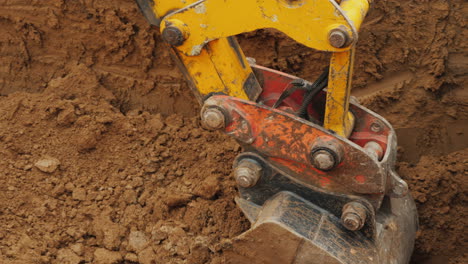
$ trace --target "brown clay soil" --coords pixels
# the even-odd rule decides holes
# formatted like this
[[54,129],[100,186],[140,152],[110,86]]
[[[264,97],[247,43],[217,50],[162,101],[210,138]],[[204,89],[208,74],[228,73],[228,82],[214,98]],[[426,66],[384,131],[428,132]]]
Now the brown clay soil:
[[[0,263],[223,263],[223,250],[230,245],[230,239],[248,228],[249,224],[233,201],[237,190],[230,174],[232,160],[240,150],[237,144],[222,134],[209,132],[200,128],[197,115],[199,108],[156,30],[148,26],[132,0],[71,1],[59,0],[3,0],[0,7]],[[384,116],[394,125],[399,137],[399,173],[409,184],[419,210],[420,224],[413,263],[467,263],[466,206],[468,155],[467,122],[468,118],[466,1],[460,0],[413,1],[382,0],[376,1],[363,27],[357,52],[353,93],[365,105]],[[325,64],[327,56],[310,50],[271,30],[261,30],[238,38],[247,55],[255,57],[260,64],[310,79],[316,77]]]

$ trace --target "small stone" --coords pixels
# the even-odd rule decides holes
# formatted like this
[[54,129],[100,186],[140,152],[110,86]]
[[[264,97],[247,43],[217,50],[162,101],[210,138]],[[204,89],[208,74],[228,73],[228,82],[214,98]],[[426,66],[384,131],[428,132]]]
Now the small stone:
[[60,164],[60,162],[58,159],[50,157],[44,157],[44,158],[37,161],[34,165],[37,168],[41,171],[44,172],[48,173],[52,173],[55,171],[56,171]]
[[94,259],[93,263],[100,264],[111,264],[119,262],[119,261],[123,259],[119,252],[112,251],[102,248],[98,248],[94,253]]
[[146,233],[144,233],[140,231],[131,231],[129,235],[128,249],[133,251],[138,252],[144,249],[148,244],[148,240],[145,234]]

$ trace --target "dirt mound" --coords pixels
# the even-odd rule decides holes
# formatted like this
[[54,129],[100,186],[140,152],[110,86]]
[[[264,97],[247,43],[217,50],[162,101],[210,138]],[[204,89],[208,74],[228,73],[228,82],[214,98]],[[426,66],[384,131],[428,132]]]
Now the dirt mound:
[[195,113],[193,109],[194,101],[180,73],[170,59],[167,46],[161,41],[156,29],[151,28],[139,11],[133,0],[107,0],[101,1],[87,0],[81,1],[47,0],[36,1],[32,0],[4,1],[0,4],[0,53],[2,57],[0,72],[0,94],[8,94],[15,91],[39,92],[44,90],[50,81],[69,73],[78,63],[93,68],[101,84],[116,95],[115,105],[124,111],[143,107],[149,111],[170,114],[176,112],[191,116]]
[[124,260],[143,263],[162,263],[183,263],[202,263],[216,258],[232,237],[249,227],[232,200],[235,192],[234,184],[229,175],[231,161],[238,151],[238,145],[219,134],[206,132],[199,127],[197,118],[183,118],[179,116],[162,117],[144,112],[130,112],[125,116],[108,103],[112,99],[95,78],[95,74],[84,66],[79,66],[66,77],[54,79],[46,90],[39,94],[15,93],[0,100],[0,126],[4,128],[0,133],[1,168],[0,217],[1,232],[0,249],[2,263],[28,263],[34,259],[42,263],[78,263],[82,261],[97,263],[107,263]]
[[[234,204],[235,186],[230,175],[232,161],[240,148],[224,135],[203,131],[198,124],[198,107],[155,28],[148,25],[132,0],[73,1],[57,0],[13,0],[0,4],[0,179],[0,259],[2,263],[152,263],[222,263],[222,250],[230,245],[230,239],[248,228],[248,223]],[[415,251],[415,263],[466,263],[464,226],[466,197],[467,139],[468,101],[467,86],[466,7],[463,0],[413,1],[383,0],[375,2],[360,34],[353,92],[362,103],[381,114],[395,126],[400,143],[399,172],[408,182],[418,205],[421,227]],[[261,30],[240,36],[239,40],[247,55],[255,57],[258,63],[309,79],[316,77],[326,63],[328,55],[312,51],[275,31]]]
[[416,251],[415,262],[419,263],[425,260],[432,259],[427,256],[438,256],[434,259],[439,263],[466,263],[467,257],[466,253],[467,241],[467,236],[464,230],[468,224],[467,217],[466,205],[468,201],[467,196],[467,191],[466,178],[468,174],[468,151],[464,150],[440,157],[427,156],[423,156],[419,162],[415,165],[404,162],[399,163],[399,172],[402,177],[407,180],[418,207],[420,228],[416,245]]

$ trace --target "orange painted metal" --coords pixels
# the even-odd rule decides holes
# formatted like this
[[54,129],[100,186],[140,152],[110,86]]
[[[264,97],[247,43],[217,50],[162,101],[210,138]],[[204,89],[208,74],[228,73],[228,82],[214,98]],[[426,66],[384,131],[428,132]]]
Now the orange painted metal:
[[[377,118],[364,112],[353,106],[351,108],[359,118],[354,131],[349,140],[339,136],[318,125],[300,118],[295,115],[279,109],[270,108],[295,77],[261,67],[255,66],[257,76],[261,70],[261,78],[264,89],[257,103],[222,95],[213,95],[207,102],[223,109],[228,116],[228,121],[225,132],[240,142],[250,151],[254,150],[266,159],[279,171],[306,186],[324,191],[353,195],[366,195],[377,209],[386,191],[387,171],[379,162],[371,157],[364,151],[363,146],[369,141],[377,141],[385,151],[387,147],[387,138],[390,128],[384,127],[377,134],[370,129],[371,125]],[[334,140],[343,147],[344,156],[341,162],[331,171],[322,171],[314,167],[309,159],[312,149],[317,140]],[[298,91],[285,101],[282,106],[295,111],[299,108],[304,92]],[[309,107],[310,115],[319,116],[318,112],[322,112],[325,100],[325,93],[321,92],[316,99],[316,104]]]

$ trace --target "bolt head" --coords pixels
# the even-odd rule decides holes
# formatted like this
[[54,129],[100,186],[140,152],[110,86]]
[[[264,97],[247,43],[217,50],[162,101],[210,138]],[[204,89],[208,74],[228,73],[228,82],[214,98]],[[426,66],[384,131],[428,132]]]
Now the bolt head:
[[254,184],[254,182],[252,178],[247,175],[251,172],[241,172],[241,170],[238,171],[236,171],[236,175],[235,178],[238,185],[244,188],[252,187]]
[[336,162],[334,156],[329,152],[325,150],[320,150],[314,153],[313,154],[312,161],[314,166],[318,169],[325,171],[330,170],[334,167]]
[[359,216],[359,215],[352,213],[348,213],[343,216],[342,221],[343,225],[349,230],[352,231],[356,231],[362,228],[364,222]]
[[245,161],[241,161],[235,169],[234,174],[235,179],[238,185],[244,188],[247,188],[255,186],[255,185],[260,178],[261,176],[262,171],[262,167],[257,162],[248,160],[243,160]]
[[213,130],[221,129],[225,127],[225,117],[224,113],[220,110],[216,108],[207,108],[202,114],[202,122],[204,126],[208,129]]
[[329,35],[329,39],[330,45],[331,45],[336,48],[345,48],[343,47],[347,46],[349,37],[347,32],[341,29],[335,29],[331,31]]
[[183,32],[178,28],[174,26],[169,26],[163,29],[162,35],[163,39],[168,43],[174,46],[179,46],[183,44],[185,40],[185,38]]
[[370,127],[371,131],[375,133],[380,133],[383,129],[383,125],[379,122],[381,121],[376,121],[372,123]]
[[349,202],[343,206],[341,221],[344,227],[349,230],[352,231],[356,231],[361,229],[364,225],[366,220],[367,214],[366,210],[364,205],[363,205],[359,202]]

